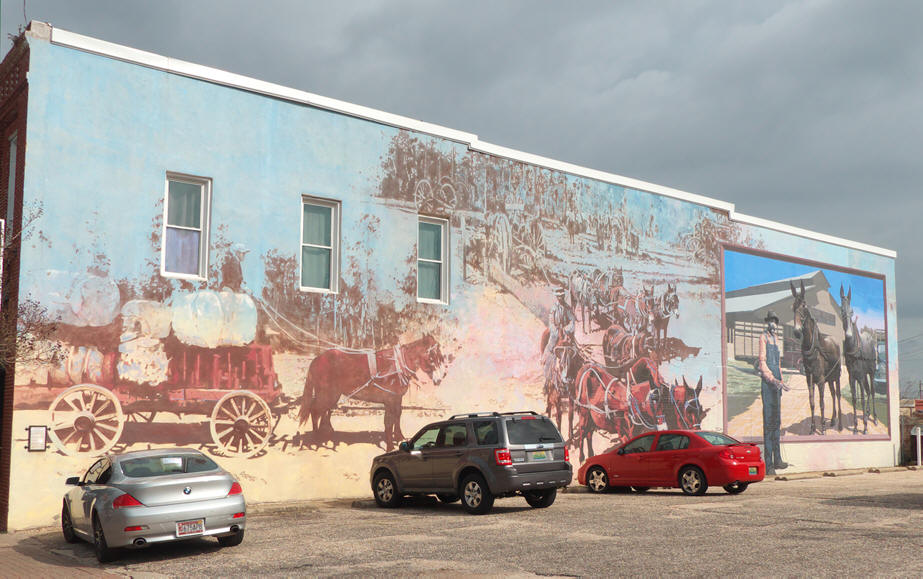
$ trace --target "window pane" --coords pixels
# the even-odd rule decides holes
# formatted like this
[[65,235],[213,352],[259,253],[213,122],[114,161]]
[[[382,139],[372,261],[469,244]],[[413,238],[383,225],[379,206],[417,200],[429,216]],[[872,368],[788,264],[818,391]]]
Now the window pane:
[[165,252],[165,272],[199,275],[199,255],[201,235],[199,231],[177,229],[169,227],[166,229]]
[[418,297],[437,300],[441,299],[441,264],[430,262],[418,262]]
[[302,247],[302,260],[301,287],[308,287],[330,289],[331,250],[327,249],[311,247]]
[[317,205],[303,204],[303,243],[331,247],[332,208],[330,207]]
[[442,260],[441,244],[442,238],[442,225],[424,222],[419,222],[419,257],[423,259]]
[[202,187],[199,185],[175,181],[169,181],[168,220],[167,225],[195,228],[200,228]]

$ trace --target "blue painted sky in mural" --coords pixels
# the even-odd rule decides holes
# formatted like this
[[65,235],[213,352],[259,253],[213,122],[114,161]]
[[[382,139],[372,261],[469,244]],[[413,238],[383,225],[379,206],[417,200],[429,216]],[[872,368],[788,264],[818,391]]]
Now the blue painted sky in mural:
[[840,303],[839,290],[841,283],[846,293],[852,288],[852,307],[861,320],[875,328],[883,328],[884,296],[883,281],[876,278],[774,258],[729,250],[724,251],[724,288],[726,292],[801,275],[821,269],[830,284],[829,291],[836,302]]

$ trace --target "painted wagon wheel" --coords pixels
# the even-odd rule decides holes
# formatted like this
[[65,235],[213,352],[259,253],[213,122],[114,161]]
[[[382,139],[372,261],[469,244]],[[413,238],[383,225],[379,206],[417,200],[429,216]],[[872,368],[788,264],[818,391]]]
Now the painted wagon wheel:
[[127,420],[131,422],[146,423],[152,423],[156,417],[157,411],[133,411],[127,413]]
[[268,405],[263,399],[249,391],[228,392],[217,402],[212,412],[209,425],[213,441],[227,456],[249,457],[257,453],[267,445],[274,426],[271,411]]
[[450,211],[454,209],[457,201],[457,195],[454,186],[448,182],[444,182],[440,187],[438,200],[446,211]]
[[428,204],[433,200],[433,188],[429,180],[424,178],[417,182],[414,191],[415,203],[418,209],[428,208]]
[[120,402],[110,390],[93,384],[79,384],[66,389],[57,396],[48,408],[51,415],[49,436],[60,451],[69,456],[77,456],[81,453],[101,454],[107,451],[117,443],[121,435],[125,419]]

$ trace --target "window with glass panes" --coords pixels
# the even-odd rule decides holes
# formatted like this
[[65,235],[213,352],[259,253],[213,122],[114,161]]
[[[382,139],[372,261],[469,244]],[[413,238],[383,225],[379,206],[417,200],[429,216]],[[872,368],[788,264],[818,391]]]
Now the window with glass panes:
[[210,181],[206,179],[172,175],[168,175],[167,183],[165,231],[162,258],[162,270],[164,274],[182,277],[205,277],[207,268],[208,218],[209,213]]
[[302,289],[336,292],[337,288],[338,272],[338,245],[339,241],[338,220],[339,203],[311,198],[303,198],[302,204],[301,266],[300,285]]
[[445,220],[425,217],[420,217],[418,227],[418,276],[417,285],[418,299],[435,301],[446,302],[447,282],[446,252],[447,248],[447,224]]

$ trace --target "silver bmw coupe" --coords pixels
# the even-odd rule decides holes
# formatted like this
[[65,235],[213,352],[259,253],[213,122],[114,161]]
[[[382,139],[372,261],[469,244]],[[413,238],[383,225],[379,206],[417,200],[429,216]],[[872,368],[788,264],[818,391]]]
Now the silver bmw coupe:
[[94,544],[97,559],[101,562],[112,561],[120,548],[139,548],[154,543],[181,540],[194,537],[215,536],[221,546],[237,546],[243,541],[246,515],[246,505],[241,486],[235,478],[202,453],[193,449],[171,448],[106,455],[96,461],[82,477],[69,477],[65,483],[73,487],[64,495],[61,519],[64,539],[72,543],[82,539]]

